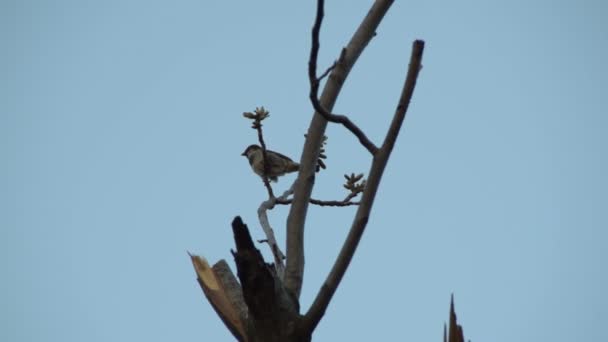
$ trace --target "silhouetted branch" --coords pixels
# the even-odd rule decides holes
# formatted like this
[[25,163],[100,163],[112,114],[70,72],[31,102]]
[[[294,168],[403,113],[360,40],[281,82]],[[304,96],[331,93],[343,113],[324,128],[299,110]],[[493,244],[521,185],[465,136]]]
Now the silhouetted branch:
[[[350,175],[344,175],[347,181],[343,186],[351,192],[342,201],[332,200],[320,200],[311,198],[309,201],[312,204],[321,206],[342,207],[351,206],[360,204],[360,202],[356,201],[355,202],[351,201],[355,197],[364,190],[366,182],[363,178],[363,174],[355,175],[354,173]],[[292,199],[288,199],[285,195],[284,197],[276,199],[276,204],[287,205],[292,203]]]
[[[310,201],[311,204],[322,206],[341,207],[351,206],[360,204],[360,202],[356,201],[355,202],[348,200],[339,201],[337,200],[320,200],[311,198]],[[294,199],[288,199],[286,200],[278,200],[277,199],[276,204],[287,205],[292,204],[293,200]]]
[[345,53],[344,49],[340,59],[331,66],[319,77],[317,77],[317,67],[318,53],[320,46],[320,41],[319,36],[324,14],[324,0],[318,0],[317,5],[317,11],[314,25],[312,31],[312,43],[309,64],[310,99],[315,110],[328,121],[341,124],[355,135],[363,146],[373,155],[375,155],[377,148],[359,127],[350,120],[347,116],[334,114],[329,113],[321,104],[318,97],[318,93],[320,82],[330,71],[334,69],[336,65],[343,62],[342,57]]
[[[318,83],[319,82],[325,78],[325,77],[329,75],[329,74],[335,67],[337,63],[338,62],[334,62],[331,66],[326,69],[317,79]],[[316,69],[315,72],[316,74]],[[317,88],[318,90],[318,85]]]

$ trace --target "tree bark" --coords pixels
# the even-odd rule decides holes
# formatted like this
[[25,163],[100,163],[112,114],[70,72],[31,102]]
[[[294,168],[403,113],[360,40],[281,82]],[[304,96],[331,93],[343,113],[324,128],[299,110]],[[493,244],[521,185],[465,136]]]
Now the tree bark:
[[[294,199],[288,216],[287,223],[286,253],[287,257],[285,275],[285,285],[298,299],[301,292],[304,269],[304,227],[309,202],[314,184],[314,177],[319,153],[328,121],[318,113],[315,113],[309,127],[306,140],[300,161],[301,170],[295,183],[294,192]],[[394,0],[376,0],[368,13],[348,44],[344,49],[340,59],[331,73],[323,90],[320,100],[322,107],[331,112],[345,80],[356,61],[375,34],[376,30],[384,16],[392,4]]]
[[301,329],[298,300],[285,290],[282,282],[277,275],[272,265],[265,263],[260,252],[255,246],[248,229],[239,216],[232,221],[232,227],[237,249],[233,254],[237,268],[237,274],[242,287],[244,300],[249,310],[246,341],[257,342],[303,342],[311,340],[311,335]]

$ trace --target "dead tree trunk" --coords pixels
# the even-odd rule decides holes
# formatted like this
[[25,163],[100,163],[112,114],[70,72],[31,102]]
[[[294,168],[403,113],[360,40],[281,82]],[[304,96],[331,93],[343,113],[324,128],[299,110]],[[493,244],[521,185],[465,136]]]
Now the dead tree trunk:
[[249,310],[249,318],[247,324],[247,341],[261,342],[302,341],[310,341],[310,334],[305,334],[300,328],[300,318],[298,301],[294,296],[287,292],[282,282],[277,276],[273,265],[265,263],[259,250],[255,247],[247,227],[242,221],[240,217],[236,217],[232,223],[232,227],[237,250],[233,254],[237,268],[237,272],[242,288],[244,300]]

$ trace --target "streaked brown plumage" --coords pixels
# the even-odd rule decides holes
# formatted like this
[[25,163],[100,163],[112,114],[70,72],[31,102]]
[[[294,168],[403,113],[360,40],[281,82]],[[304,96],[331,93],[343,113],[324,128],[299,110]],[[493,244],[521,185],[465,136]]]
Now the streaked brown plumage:
[[[276,182],[277,178],[287,173],[298,171],[299,168],[299,164],[293,161],[288,157],[282,154],[270,150],[266,150],[266,156],[269,167],[267,176],[269,180]],[[261,177],[264,175],[264,162],[262,148],[257,145],[250,145],[241,155],[246,156],[253,171]]]

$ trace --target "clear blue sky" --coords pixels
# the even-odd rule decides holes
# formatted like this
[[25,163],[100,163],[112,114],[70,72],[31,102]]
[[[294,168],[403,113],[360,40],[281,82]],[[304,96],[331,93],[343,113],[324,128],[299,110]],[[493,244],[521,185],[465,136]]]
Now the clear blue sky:
[[[239,153],[257,137],[241,114],[263,104],[272,114],[265,127],[268,146],[298,159],[312,110],[307,98],[306,66],[314,1],[4,1],[0,2],[0,247],[0,341],[229,341],[233,340],[200,291],[186,251],[206,256],[211,261],[231,257],[230,220],[238,213],[251,227],[255,238],[263,238],[254,213],[266,192]],[[608,5],[602,1],[517,1],[397,1],[349,78],[334,111],[349,114],[377,143],[383,137],[397,100],[414,38],[426,40],[424,65],[403,130],[386,172],[369,226],[349,270],[314,337],[316,341],[440,341],[452,291],[466,337],[474,341],[608,341],[608,232],[608,92]],[[348,230],[354,209],[311,208],[306,230],[307,260],[302,306],[307,308],[326,275]],[[342,199],[342,173],[368,172],[369,157],[352,136],[333,125],[328,131],[328,170],[317,177],[316,198]],[[329,1],[319,64],[329,66],[369,8],[370,1]],[[275,209],[270,219],[283,242],[286,207]],[[291,184],[292,176],[279,181],[277,192]]]

